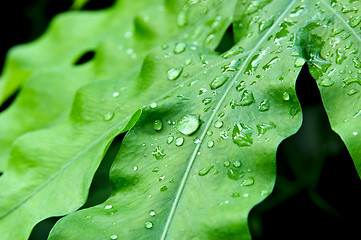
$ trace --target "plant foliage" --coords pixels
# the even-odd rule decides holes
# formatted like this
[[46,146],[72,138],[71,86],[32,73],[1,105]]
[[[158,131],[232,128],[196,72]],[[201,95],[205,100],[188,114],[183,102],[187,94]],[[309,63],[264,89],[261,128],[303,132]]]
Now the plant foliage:
[[[0,102],[4,101],[20,88],[20,92],[14,103],[0,115],[0,168],[4,173],[0,178],[0,233],[6,239],[27,239],[35,224],[48,217],[66,215],[51,229],[50,239],[250,239],[247,218],[250,210],[272,192],[276,176],[275,166],[276,150],[281,141],[295,133],[302,123],[302,111],[295,92],[295,83],[302,67],[307,63],[318,85],[333,130],[339,134],[347,146],[359,174],[361,170],[359,122],[361,107],[359,98],[361,65],[359,47],[361,43],[360,14],[361,1],[355,0],[187,0],[139,0],[135,1],[118,1],[109,9],[98,11],[72,11],[57,17],[43,36],[35,42],[13,48],[8,55],[0,83]],[[112,141],[119,133],[127,132],[110,172],[113,194],[104,204],[76,211],[85,203],[93,176]],[[222,55],[215,51],[227,29],[231,24],[235,44]],[[79,8],[87,1],[75,1],[73,7]],[[95,55],[83,64],[83,54]]]

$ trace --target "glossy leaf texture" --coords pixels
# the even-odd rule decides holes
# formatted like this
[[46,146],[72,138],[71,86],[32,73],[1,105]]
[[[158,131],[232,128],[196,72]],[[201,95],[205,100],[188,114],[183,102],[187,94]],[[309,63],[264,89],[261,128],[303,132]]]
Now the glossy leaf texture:
[[[95,81],[125,77],[138,74],[143,58],[149,51],[153,47],[170,40],[198,40],[201,45],[214,49],[233,18],[226,14],[233,8],[235,1],[230,1],[226,4],[211,0],[204,2],[199,6],[188,6],[185,11],[176,5],[179,1],[168,3],[161,1],[139,1],[135,4],[131,1],[121,1],[110,9],[100,11],[82,12],[75,11],[60,16],[55,19],[44,36],[32,43],[16,47],[10,51],[0,85],[5,86],[3,99],[12,94],[14,90],[24,83],[16,100],[8,110],[0,114],[0,132],[5,134],[0,134],[0,171],[4,171],[7,163],[11,146],[15,139],[28,132],[50,126],[68,115],[76,91],[82,86]],[[82,55],[94,53],[94,58],[83,64],[74,64],[82,59]],[[188,13],[193,15],[185,16],[183,25],[176,24],[177,15]],[[200,9],[205,13],[201,16],[195,16],[193,12]],[[217,16],[217,23],[212,20]],[[18,76],[27,72],[23,77]],[[213,37],[207,40],[208,35]]]
[[[163,53],[157,53],[157,64],[146,72],[141,71],[142,81],[147,78],[166,83],[176,81],[175,87],[143,110],[143,114],[136,126],[127,133],[109,176],[115,190],[111,197],[101,205],[73,213],[59,221],[51,232],[50,239],[77,239],[83,237],[91,239],[101,238],[116,239],[250,239],[247,221],[248,214],[252,207],[269,195],[272,190],[275,179],[275,160],[277,147],[281,141],[296,132],[301,123],[302,117],[300,106],[295,93],[295,81],[305,61],[300,54],[294,38],[288,35],[274,39],[282,29],[286,21],[299,22],[306,18],[304,14],[291,15],[298,6],[298,1],[285,1],[284,7],[270,28],[265,31],[248,47],[249,51],[240,53],[242,41],[222,57],[202,53],[195,59],[185,52],[181,54],[185,63],[198,68],[197,74],[189,74],[189,78],[182,79],[182,75],[174,78],[168,78],[163,74],[172,69],[179,69],[172,59],[162,60]],[[290,32],[297,32],[298,26],[294,24],[288,27]],[[184,64],[182,74],[187,74],[188,65]],[[194,51],[199,51],[200,47],[193,46]]]

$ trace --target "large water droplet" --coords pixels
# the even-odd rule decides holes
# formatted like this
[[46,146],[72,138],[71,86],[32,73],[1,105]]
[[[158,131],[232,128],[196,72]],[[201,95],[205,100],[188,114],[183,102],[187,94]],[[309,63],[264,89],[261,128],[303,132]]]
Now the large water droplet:
[[173,142],[174,138],[173,136],[168,136],[167,139],[167,143],[170,144]]
[[186,44],[181,42],[179,43],[177,43],[174,49],[174,53],[178,54],[183,52],[185,50],[186,46]]
[[252,145],[253,144],[253,140],[252,136],[253,132],[252,128],[244,124],[240,123],[235,123],[234,126],[232,135],[233,141],[236,144],[241,147],[248,147]]
[[154,102],[149,105],[151,109],[152,108],[153,109],[157,107],[157,103]]
[[109,120],[113,119],[114,115],[114,112],[110,112],[106,113],[103,117],[103,120],[106,121],[111,121]]
[[192,114],[188,114],[184,116],[181,119],[177,121],[177,130],[186,135],[190,135],[196,131],[199,127],[200,126],[200,122],[199,115]]
[[151,221],[147,221],[146,223],[145,221],[144,227],[147,229],[151,229],[153,227],[153,223]]
[[156,147],[152,153],[152,155],[153,155],[155,159],[159,160],[165,157],[166,155],[164,151],[164,149],[159,146],[156,146]]
[[229,78],[229,77],[222,75],[217,77],[210,83],[210,87],[213,91],[214,90],[222,86]]
[[162,120],[158,119],[156,119],[153,124],[153,129],[157,131],[160,131],[161,130],[163,125]]
[[181,74],[183,70],[183,68],[181,65],[180,67],[172,68],[168,70],[168,79],[171,80],[176,80]]
[[203,176],[207,175],[214,166],[212,165],[206,168],[202,168],[201,170],[199,170],[198,174],[199,176]]
[[301,67],[305,64],[305,60],[302,58],[297,58],[295,61],[295,65],[294,63],[295,67]]

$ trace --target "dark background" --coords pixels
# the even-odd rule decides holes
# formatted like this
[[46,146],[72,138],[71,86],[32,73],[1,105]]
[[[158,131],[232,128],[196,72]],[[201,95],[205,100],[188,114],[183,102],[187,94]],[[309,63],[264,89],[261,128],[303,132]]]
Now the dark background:
[[[269,239],[292,239],[296,238],[305,239],[360,239],[360,226],[361,206],[361,182],[354,168],[352,160],[339,136],[332,131],[325,113],[317,86],[313,78],[309,75],[307,66],[305,65],[297,81],[296,89],[303,111],[304,121],[300,130],[293,136],[282,142],[278,149],[277,156],[277,178],[274,191],[266,200],[255,207],[250,213],[249,222],[252,236],[254,240]],[[0,69],[2,68],[6,53],[11,46],[31,41],[41,35],[45,30],[53,16],[70,8],[72,4],[72,0],[23,0],[21,1],[8,1],[0,4],[0,29],[1,33],[0,48]],[[118,149],[123,136],[119,136],[114,142],[97,172],[91,188],[90,195],[85,207],[93,206],[105,200],[110,194],[110,188],[108,180],[108,171]],[[35,227],[30,238],[34,240],[46,239],[49,231],[58,218],[51,218],[42,222]],[[112,5],[113,0],[91,0],[84,8],[89,10],[105,8]],[[218,51],[222,52],[226,50],[223,46],[232,44],[232,32],[231,27],[227,32]],[[16,96],[15,94],[0,110],[4,110]]]

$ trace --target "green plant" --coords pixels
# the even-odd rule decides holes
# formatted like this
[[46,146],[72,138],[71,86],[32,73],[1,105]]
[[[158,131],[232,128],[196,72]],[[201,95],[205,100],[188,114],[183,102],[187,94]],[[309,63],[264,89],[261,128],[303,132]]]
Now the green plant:
[[[295,91],[295,81],[306,61],[317,83],[332,127],[343,139],[360,174],[359,127],[358,122],[361,111],[359,102],[360,68],[359,49],[361,38],[359,7],[361,1],[235,0],[220,1],[176,0],[133,1],[118,1],[109,9],[96,12],[73,11],[59,16],[54,20],[45,35],[33,43],[13,48],[7,57],[0,83],[0,102],[4,101],[20,88],[19,95],[14,103],[0,115],[1,128],[0,145],[0,170],[4,172],[0,180],[0,233],[7,239],[26,239],[36,223],[48,217],[69,214],[57,222],[48,239],[122,239],[250,239],[247,223],[248,212],[271,193],[276,176],[275,160],[278,144],[299,130],[303,116]],[[114,138],[127,131],[110,173],[113,190],[111,197],[103,204],[77,211],[84,204],[94,174]],[[228,50],[224,34],[232,24],[235,44]],[[81,63],[81,55],[94,55],[89,62]],[[215,48],[227,50],[220,55]],[[85,3],[78,0],[74,6]]]

